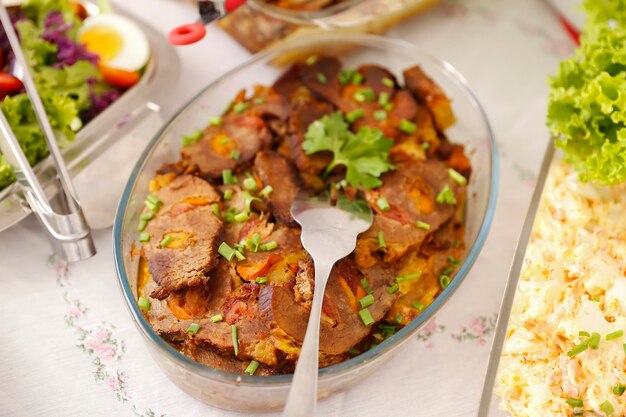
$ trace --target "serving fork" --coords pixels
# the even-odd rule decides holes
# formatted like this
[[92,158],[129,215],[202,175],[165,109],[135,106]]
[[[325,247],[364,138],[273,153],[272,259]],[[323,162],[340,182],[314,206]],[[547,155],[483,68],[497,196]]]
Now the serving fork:
[[304,247],[313,259],[315,274],[315,289],[306,332],[297,364],[287,402],[283,413],[284,417],[314,417],[317,397],[318,363],[320,322],[324,292],[331,270],[335,262],[351,253],[355,248],[357,235],[371,227],[373,217],[371,208],[361,197],[351,200],[340,194],[334,205],[327,199],[319,197],[308,197],[301,193],[296,198],[291,209],[292,216],[302,227],[301,240]]

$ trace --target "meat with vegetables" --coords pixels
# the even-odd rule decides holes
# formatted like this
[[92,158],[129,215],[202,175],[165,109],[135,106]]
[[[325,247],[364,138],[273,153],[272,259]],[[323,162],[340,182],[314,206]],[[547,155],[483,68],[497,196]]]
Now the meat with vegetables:
[[419,315],[449,283],[465,255],[463,219],[467,184],[472,170],[463,146],[450,141],[443,132],[454,120],[448,97],[418,66],[404,71],[405,87],[392,72],[378,65],[364,65],[356,69],[343,68],[338,58],[321,56],[293,65],[271,87],[255,86],[249,96],[242,89],[221,116],[212,116],[208,127],[183,138],[180,161],[165,165],[151,183],[151,192],[139,225],[142,261],[139,282],[140,305],[153,329],[173,346],[197,362],[230,372],[268,375],[293,372],[297,362],[315,290],[313,261],[300,242],[300,229],[289,213],[293,200],[301,192],[352,199],[362,192],[375,214],[372,227],[358,237],[355,251],[333,266],[323,300],[320,339],[320,366],[329,366],[359,354],[376,345]]

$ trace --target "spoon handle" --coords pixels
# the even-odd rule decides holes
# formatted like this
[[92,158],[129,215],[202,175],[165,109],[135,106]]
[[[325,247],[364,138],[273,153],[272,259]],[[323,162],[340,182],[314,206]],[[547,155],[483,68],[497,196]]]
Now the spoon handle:
[[317,398],[317,389],[320,321],[325,287],[333,264],[315,262],[315,290],[306,332],[292,382],[287,402],[283,412],[283,417],[314,417]]

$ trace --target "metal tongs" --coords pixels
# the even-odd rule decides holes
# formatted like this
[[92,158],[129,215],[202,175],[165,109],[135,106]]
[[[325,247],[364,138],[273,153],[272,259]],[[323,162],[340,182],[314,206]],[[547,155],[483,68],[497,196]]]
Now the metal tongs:
[[44,135],[50,154],[50,158],[54,165],[60,185],[58,194],[50,200],[23,152],[17,139],[2,111],[0,111],[0,149],[13,169],[17,183],[20,187],[28,204],[46,230],[54,250],[62,259],[71,262],[89,258],[96,253],[90,230],[84,216],[62,156],[59,149],[50,123],[32,77],[18,38],[5,6],[0,1],[0,20],[18,65],[22,71],[22,81]]

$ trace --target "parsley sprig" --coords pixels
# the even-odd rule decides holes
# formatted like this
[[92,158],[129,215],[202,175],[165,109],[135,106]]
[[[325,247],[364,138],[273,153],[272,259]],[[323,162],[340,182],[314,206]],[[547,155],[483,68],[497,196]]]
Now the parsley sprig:
[[395,168],[389,161],[388,155],[393,143],[393,139],[385,138],[382,131],[378,129],[363,127],[356,133],[350,131],[349,126],[341,112],[333,112],[310,124],[305,135],[305,141],[301,144],[307,155],[323,151],[331,151],[334,157],[331,163],[326,167],[325,176],[336,167],[342,165],[346,167],[346,180],[348,184],[358,188],[362,187],[369,189],[379,186],[383,183],[379,178],[383,173]]

